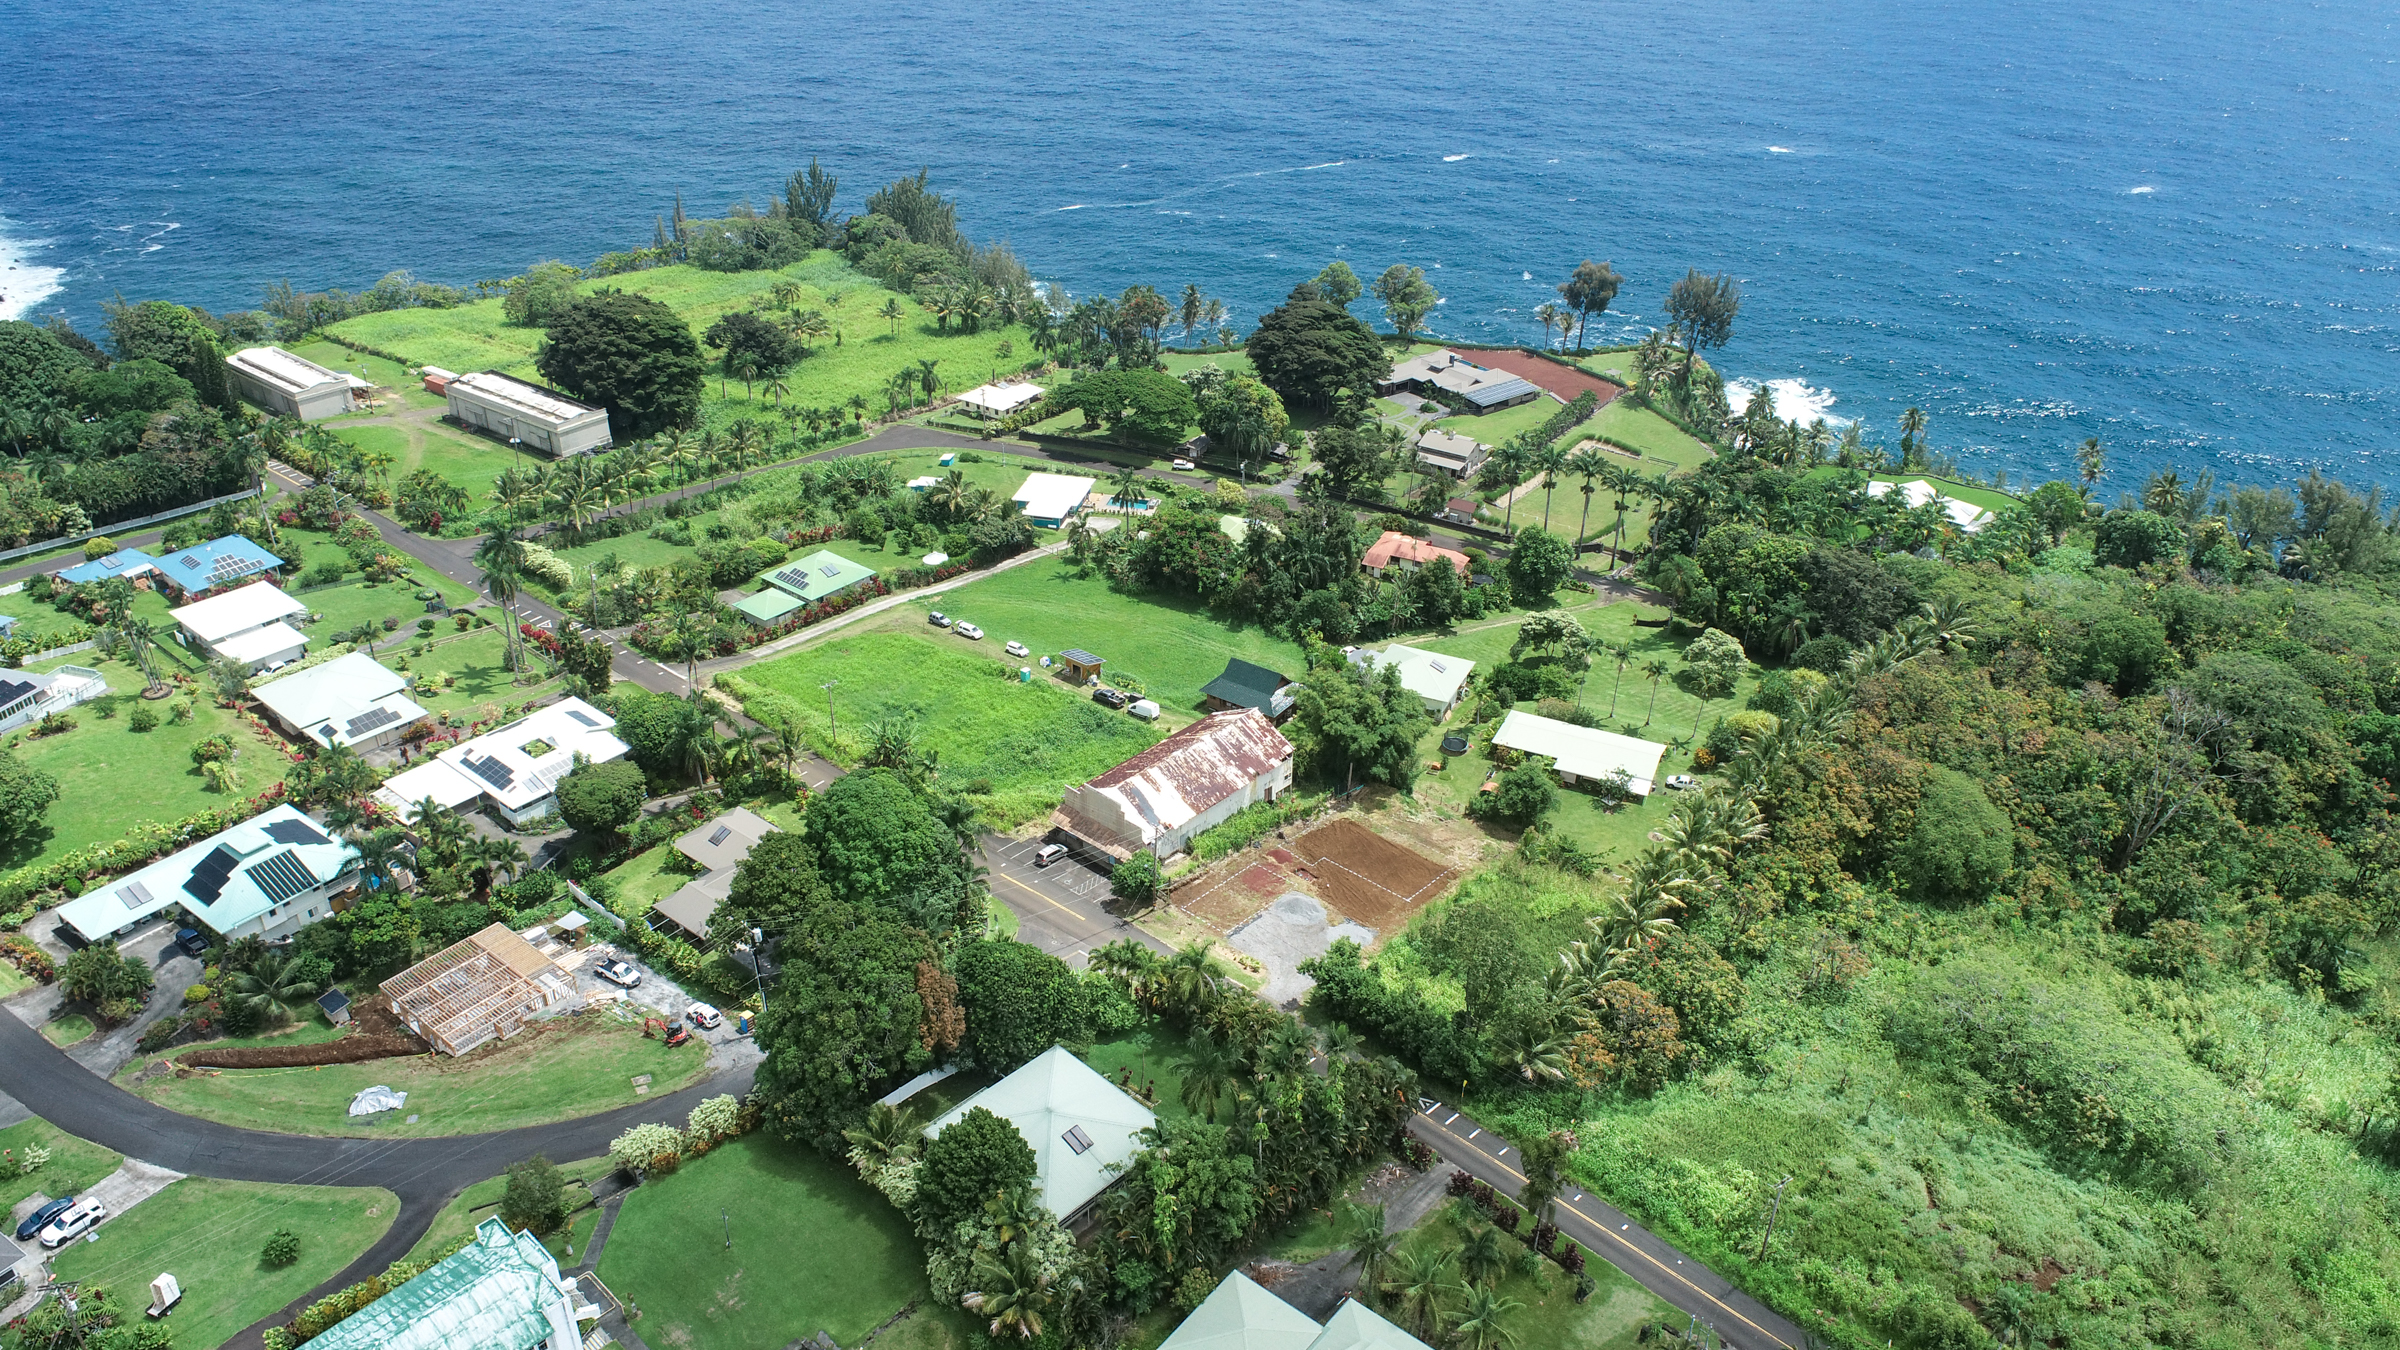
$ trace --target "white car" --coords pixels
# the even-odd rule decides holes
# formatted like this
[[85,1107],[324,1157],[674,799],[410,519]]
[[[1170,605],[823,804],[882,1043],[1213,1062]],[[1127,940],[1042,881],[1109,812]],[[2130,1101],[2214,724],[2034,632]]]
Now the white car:
[[687,1008],[686,1017],[696,1027],[703,1029],[715,1029],[723,1024],[722,1014],[713,1006],[702,1003],[693,1003]]
[[1004,650],[1009,656],[1023,658],[1029,656],[1029,649],[1022,642],[1011,640],[1005,644]]
[[54,1249],[81,1236],[99,1223],[106,1215],[105,1207],[97,1198],[85,1197],[56,1218],[39,1232],[38,1238],[42,1246]]
[[1126,710],[1130,716],[1143,721],[1154,721],[1160,716],[1161,708],[1154,700],[1142,699],[1131,703]]
[[954,631],[959,635],[972,640],[981,640],[984,636],[984,631],[978,626],[972,623],[961,621],[955,625]]
[[1176,458],[1171,461],[1171,467],[1176,470],[1192,470],[1196,467],[1192,460],[1185,458]]
[[1679,791],[1690,789],[1698,786],[1696,778],[1690,775],[1676,774],[1665,779],[1663,785],[1670,790]]
[[594,972],[599,978],[627,989],[638,987],[641,982],[641,974],[629,963],[619,959],[603,959],[595,965]]

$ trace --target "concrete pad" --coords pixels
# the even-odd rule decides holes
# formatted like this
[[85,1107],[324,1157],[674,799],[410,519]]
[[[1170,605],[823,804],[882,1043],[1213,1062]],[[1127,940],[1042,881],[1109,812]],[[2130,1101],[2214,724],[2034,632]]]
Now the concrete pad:
[[1375,939],[1374,931],[1352,923],[1329,925],[1327,911],[1318,900],[1297,892],[1287,892],[1233,931],[1226,940],[1229,946],[1259,959],[1266,968],[1268,978],[1259,993],[1271,1003],[1281,1004],[1304,996],[1314,982],[1297,969],[1301,963],[1325,952],[1336,939],[1349,938],[1363,946]]

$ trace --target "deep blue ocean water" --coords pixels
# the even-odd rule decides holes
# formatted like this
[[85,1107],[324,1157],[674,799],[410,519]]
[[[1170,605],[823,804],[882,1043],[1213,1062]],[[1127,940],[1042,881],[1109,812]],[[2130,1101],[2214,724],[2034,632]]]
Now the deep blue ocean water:
[[1141,3],[756,5],[426,0],[403,6],[222,0],[0,0],[0,233],[22,257],[0,279],[6,305],[61,310],[89,329],[111,293],[247,308],[270,280],[357,289],[394,267],[455,283],[643,243],[678,190],[695,216],[765,196],[813,153],[841,175],[845,211],[879,181],[927,165],[975,236],[1009,238],[1039,276],[1077,292],[1196,282],[1247,321],[1334,256],[1367,275],[1396,260],[1424,265],[1446,298],[1430,327],[1460,340],[1540,339],[1529,312],[1579,258],[1607,258],[1629,279],[1606,335],[1638,337],[1686,266],[1734,273],[1748,294],[1724,371],[1809,388],[1889,442],[1901,407],[1927,408],[1933,441],[1979,471],[2052,476],[2087,434],[2112,446],[2111,489],[2158,467],[2280,479],[2318,465],[2358,481],[2400,482],[2400,14],[2373,0],[2017,3],[1430,4]]

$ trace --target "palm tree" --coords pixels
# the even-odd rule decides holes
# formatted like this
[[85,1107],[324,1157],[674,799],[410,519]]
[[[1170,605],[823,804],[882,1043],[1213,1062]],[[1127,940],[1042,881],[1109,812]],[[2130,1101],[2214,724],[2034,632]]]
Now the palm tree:
[[1204,1115],[1212,1124],[1222,1101],[1233,1094],[1242,1072],[1240,1058],[1231,1047],[1203,1029],[1192,1035],[1190,1064],[1182,1077],[1180,1100],[1185,1110]]
[[129,648],[129,656],[146,678],[146,692],[161,690],[164,686],[158,675],[152,648],[157,640],[157,629],[151,622],[126,612],[120,614],[112,626],[122,642]]
[[831,330],[823,314],[813,309],[801,311],[793,315],[788,324],[788,328],[794,338],[798,340],[804,354],[812,339],[823,339]]
[[1504,509],[1504,533],[1512,535],[1514,488],[1531,464],[1532,448],[1520,438],[1512,437],[1493,449],[1488,459],[1509,491],[1509,500]]
[[1491,1225],[1481,1225],[1471,1232],[1458,1252],[1457,1263],[1464,1281],[1471,1286],[1494,1284],[1505,1273],[1508,1261],[1498,1228]]
[[1554,442],[1537,447],[1532,456],[1532,465],[1542,473],[1545,496],[1543,528],[1548,529],[1552,494],[1560,474],[1566,470],[1570,456],[1564,447]]
[[1601,479],[1612,467],[1595,443],[1587,442],[1577,448],[1566,460],[1564,466],[1566,471],[1580,478],[1584,505],[1576,541],[1579,548],[1588,531],[1588,515],[1595,488],[1595,480]]
[[1515,1344],[1515,1336],[1502,1325],[1503,1320],[1525,1307],[1522,1302],[1501,1297],[1495,1289],[1487,1286],[1471,1286],[1465,1289],[1462,1305],[1453,1316],[1452,1333],[1463,1350],[1488,1350]]
[[403,851],[404,835],[400,830],[387,828],[368,832],[353,832],[345,840],[356,852],[361,877],[374,891],[397,885],[397,871],[408,855]]
[[529,857],[522,845],[512,839],[479,837],[467,847],[467,861],[477,877],[479,891],[488,895],[500,872],[506,871],[512,879],[520,875]]
[[1422,1247],[1402,1251],[1389,1263],[1389,1274],[1382,1288],[1387,1295],[1399,1304],[1412,1329],[1419,1335],[1426,1334],[1440,1318],[1444,1296],[1451,1287],[1451,1277],[1456,1267],[1457,1253],[1451,1250]]
[[772,370],[767,373],[764,385],[765,390],[773,401],[780,405],[790,392],[790,385],[783,370]]
[[1562,317],[1558,306],[1552,303],[1546,302],[1534,307],[1533,316],[1542,326],[1545,332],[1545,349],[1550,345],[1550,333]]
[[1654,718],[1656,700],[1661,682],[1668,673],[1668,668],[1663,660],[1653,659],[1642,666],[1641,671],[1652,683],[1653,691],[1643,725],[1648,726]]
[[1927,423],[1927,416],[1922,409],[1913,406],[1904,410],[1900,417],[1902,436],[1902,460],[1904,469],[1920,467],[1923,456],[1922,436]]
[[755,358],[745,355],[734,365],[733,373],[745,381],[745,398],[747,402],[752,396],[754,382],[759,372],[759,367]]
[[866,1118],[861,1126],[843,1131],[843,1136],[850,1144],[849,1156],[855,1164],[864,1159],[888,1161],[922,1143],[916,1109],[904,1103],[895,1105],[878,1102],[869,1108]]
[[255,1009],[277,1024],[287,1020],[321,992],[319,984],[297,977],[296,963],[279,951],[265,957],[246,971],[235,972],[225,976],[224,985],[229,999],[242,1006]]
[[2105,475],[2105,458],[2102,443],[2097,437],[2088,438],[2077,447],[2075,454],[2081,493],[2088,500],[2097,483]]
[[1224,972],[1209,954],[1207,941],[1194,939],[1163,961],[1160,973],[1161,993],[1169,1008],[1185,1016],[1193,1015],[1214,1004],[1220,996]]
[[526,668],[517,620],[513,607],[524,573],[523,553],[513,530],[504,529],[486,536],[471,559],[479,570],[481,583],[486,592],[503,611],[504,639],[510,670],[520,672]]
[[915,366],[915,375],[928,403],[938,395],[941,385],[936,369],[940,359],[920,359]]
[[1122,512],[1129,517],[1133,514],[1133,505],[1136,500],[1143,478],[1138,467],[1127,465],[1112,477],[1115,498]]
[[1632,661],[1633,651],[1632,644],[1628,641],[1609,646],[1606,650],[1615,667],[1611,706],[1607,717],[1615,717],[1624,671]]
[[896,338],[897,328],[905,312],[898,297],[888,297],[881,309],[877,311],[878,316],[886,319],[891,327],[891,334]]
[[1043,1271],[1028,1242],[1011,1243],[997,1259],[989,1251],[978,1254],[973,1273],[978,1287],[960,1300],[967,1310],[989,1316],[988,1333],[995,1338],[1011,1334],[1028,1341],[1043,1334],[1044,1315],[1055,1302],[1050,1276]]
[[869,407],[869,401],[863,393],[853,393],[849,399],[847,405],[851,412],[853,422],[863,422]]
[[1379,1288],[1403,1233],[1388,1228],[1385,1206],[1351,1203],[1346,1206],[1343,1214],[1340,1243],[1351,1252],[1351,1263],[1359,1267],[1361,1286],[1370,1291]]

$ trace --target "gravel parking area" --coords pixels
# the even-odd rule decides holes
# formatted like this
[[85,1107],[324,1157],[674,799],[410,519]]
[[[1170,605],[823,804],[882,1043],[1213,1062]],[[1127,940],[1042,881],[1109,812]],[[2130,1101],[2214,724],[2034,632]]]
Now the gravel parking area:
[[1349,922],[1329,926],[1327,910],[1319,901],[1298,892],[1288,892],[1232,932],[1225,941],[1234,948],[1259,959],[1266,967],[1268,980],[1259,992],[1270,1002],[1281,1004],[1298,999],[1313,987],[1313,980],[1298,971],[1299,964],[1326,951],[1335,939],[1349,938],[1364,946],[1374,941],[1374,931]]

